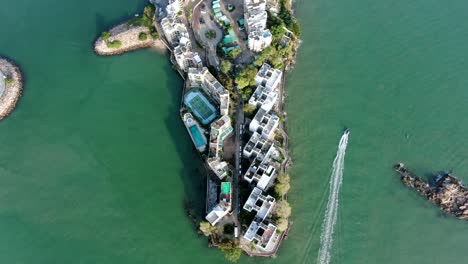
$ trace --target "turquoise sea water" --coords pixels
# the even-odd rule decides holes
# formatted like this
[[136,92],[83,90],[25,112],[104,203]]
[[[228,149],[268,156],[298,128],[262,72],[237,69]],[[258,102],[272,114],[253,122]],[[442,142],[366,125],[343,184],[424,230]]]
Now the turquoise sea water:
[[[206,247],[206,239],[197,236],[184,212],[184,204],[190,204],[199,211],[203,206],[204,186],[203,173],[189,137],[178,115],[182,82],[172,69],[166,55],[147,50],[110,58],[100,58],[91,53],[92,43],[101,31],[142,9],[144,2],[116,0],[65,2],[53,0],[35,1],[0,1],[0,54],[9,56],[20,65],[25,75],[26,87],[17,110],[0,125],[0,263],[225,263],[221,252]],[[442,169],[453,169],[457,176],[468,182],[468,154],[465,132],[468,128],[467,56],[468,4],[464,1],[353,1],[297,0],[297,12],[303,26],[303,43],[296,68],[287,78],[288,124],[294,161],[292,176],[293,229],[275,259],[254,259],[243,256],[240,263],[315,263],[320,239],[320,230],[328,193],[328,178],[338,142],[344,126],[351,127],[331,263],[458,263],[467,256],[468,228],[466,223],[441,215],[437,209],[401,185],[391,167],[394,162],[402,161],[421,176]]]

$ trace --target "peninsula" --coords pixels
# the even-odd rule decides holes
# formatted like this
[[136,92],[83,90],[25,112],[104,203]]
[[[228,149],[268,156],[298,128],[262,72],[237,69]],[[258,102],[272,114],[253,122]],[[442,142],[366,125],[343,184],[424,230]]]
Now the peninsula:
[[291,0],[152,0],[150,6],[146,7],[142,17],[103,33],[95,43],[95,52],[100,55],[114,55],[151,45],[144,34],[162,42],[171,51],[171,61],[184,81],[181,103],[180,116],[194,145],[207,170],[206,207],[202,222],[191,214],[201,233],[209,238],[209,245],[221,249],[229,261],[235,262],[243,252],[250,256],[274,257],[281,243],[289,231],[291,210],[287,197],[290,187],[290,178],[287,172],[291,162],[288,153],[288,138],[285,125],[286,114],[284,110],[285,86],[285,74],[295,62],[296,53],[300,44],[300,26],[293,14]]
[[462,220],[468,220],[468,189],[466,189],[458,179],[448,173],[441,173],[432,178],[429,183],[416,176],[405,168],[404,164],[400,163],[394,166],[395,170],[401,175],[401,181],[410,188],[413,188],[422,196],[436,204],[441,210],[448,214],[450,214]]
[[8,116],[14,109],[22,93],[23,85],[23,79],[22,74],[18,66],[12,61],[2,57],[0,57],[0,120],[1,120]]

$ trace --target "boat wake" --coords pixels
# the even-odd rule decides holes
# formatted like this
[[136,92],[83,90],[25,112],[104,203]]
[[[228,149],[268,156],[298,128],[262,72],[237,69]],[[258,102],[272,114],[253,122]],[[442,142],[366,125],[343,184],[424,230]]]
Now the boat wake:
[[318,255],[317,264],[326,264],[330,263],[331,255],[331,251],[333,240],[333,235],[334,227],[337,221],[339,201],[339,192],[342,181],[344,168],[344,161],[349,135],[349,131],[347,128],[340,140],[336,156],[334,160],[330,180],[330,187],[328,200],[324,220],[322,225],[321,244]]

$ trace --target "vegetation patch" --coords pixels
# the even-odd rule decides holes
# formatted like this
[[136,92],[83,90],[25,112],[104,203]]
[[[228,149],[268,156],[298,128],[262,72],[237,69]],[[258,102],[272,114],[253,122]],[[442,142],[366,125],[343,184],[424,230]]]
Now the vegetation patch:
[[138,38],[140,41],[144,41],[148,39],[148,34],[144,32],[140,32]]
[[102,32],[101,37],[102,40],[106,41],[111,37],[111,33],[107,31],[103,31],[105,32]]
[[205,37],[210,40],[215,39],[217,35],[215,31],[214,30],[210,30],[205,33]]
[[13,84],[14,83],[14,79],[13,78],[9,76],[9,78],[8,76],[5,80],[6,85],[9,86]]
[[122,45],[121,41],[117,40],[113,40],[115,41],[110,41],[106,43],[106,44],[108,48],[112,48],[117,49],[115,48],[120,48]]

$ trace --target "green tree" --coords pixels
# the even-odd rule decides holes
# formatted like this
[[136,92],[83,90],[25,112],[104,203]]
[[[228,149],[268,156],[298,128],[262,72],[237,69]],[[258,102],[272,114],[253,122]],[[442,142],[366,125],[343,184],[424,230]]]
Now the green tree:
[[224,253],[227,260],[231,262],[237,262],[241,255],[242,251],[238,246],[236,242],[234,241],[226,241],[228,242],[220,243],[218,246]]
[[113,40],[115,41],[111,41],[106,43],[107,47],[112,48],[120,48],[122,44],[121,41],[117,40]]
[[245,104],[243,108],[243,110],[246,116],[248,117],[252,117],[255,113],[257,109],[258,108],[254,105],[249,104]]
[[284,28],[284,24],[281,20],[281,23],[279,25],[273,26],[270,29],[271,35],[272,33],[273,40],[279,41],[282,37],[284,34],[285,36],[286,30]]
[[233,64],[229,61],[225,60],[223,60],[220,65],[221,71],[222,72],[225,74],[228,74],[231,69],[232,65]]
[[102,40],[106,41],[111,37],[111,33],[106,31],[104,31],[103,33],[102,31],[101,38]]
[[227,234],[233,234],[234,232],[234,225],[232,224],[228,224],[224,225],[224,233]]
[[228,57],[233,58],[237,58],[242,52],[243,51],[239,48],[236,48],[232,49],[232,50],[228,52]]
[[254,62],[254,63],[257,67],[261,67],[264,63],[271,60],[277,56],[277,51],[275,47],[274,46],[270,46],[266,48],[262,51],[262,52],[257,58]]
[[8,76],[5,80],[6,85],[9,86],[13,84],[14,83],[14,79],[13,78],[9,76],[9,78]]
[[147,33],[143,32],[140,32],[138,38],[140,41],[143,41],[147,40],[148,36]]
[[288,219],[291,214],[291,207],[287,201],[285,200],[281,200],[276,203],[275,212],[276,216],[277,216],[280,218]]
[[217,31],[211,30],[210,30],[205,33],[205,37],[210,40],[215,39],[217,35],[216,32]]
[[234,248],[236,249],[224,250],[225,256],[226,259],[231,262],[236,263],[239,259],[242,253],[242,250],[239,248]]
[[275,186],[275,192],[281,197],[282,197],[286,194],[287,194],[290,189],[290,179],[288,174],[280,174],[277,178],[277,182]]
[[255,86],[255,77],[258,71],[256,67],[252,65],[249,65],[241,71],[235,79],[236,84],[239,89],[242,89],[249,86]]
[[153,5],[148,5],[144,8],[144,12],[143,13],[145,17],[151,20],[153,19],[155,9]]
[[288,227],[288,220],[283,218],[279,218],[276,222],[277,230],[281,232],[285,231]]
[[207,236],[216,235],[218,230],[217,227],[213,226],[209,223],[204,221],[200,223],[199,229],[202,233],[203,235]]

